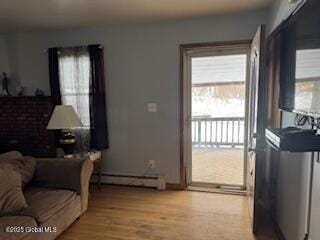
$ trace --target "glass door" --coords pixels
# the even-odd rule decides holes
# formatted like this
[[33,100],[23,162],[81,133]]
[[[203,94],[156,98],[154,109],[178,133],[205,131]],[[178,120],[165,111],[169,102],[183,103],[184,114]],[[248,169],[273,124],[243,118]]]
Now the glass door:
[[191,138],[191,172],[189,178],[189,185],[194,186],[229,188],[241,189],[245,187],[246,164],[244,151],[246,143],[245,139],[246,123],[246,80],[247,78],[249,49],[239,49],[235,50],[223,50],[203,52],[190,55],[190,59],[191,103],[191,124],[190,128]]

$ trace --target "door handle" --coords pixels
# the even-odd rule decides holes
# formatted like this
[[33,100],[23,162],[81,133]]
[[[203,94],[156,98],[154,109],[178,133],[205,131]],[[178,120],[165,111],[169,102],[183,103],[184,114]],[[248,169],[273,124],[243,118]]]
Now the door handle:
[[248,147],[248,152],[255,152],[253,153],[261,152],[265,152],[266,150],[261,148],[260,150],[260,148],[256,148]]
[[258,150],[255,148],[249,147],[248,150],[248,152],[256,152]]
[[253,133],[252,136],[252,138],[258,138],[258,134],[257,133]]

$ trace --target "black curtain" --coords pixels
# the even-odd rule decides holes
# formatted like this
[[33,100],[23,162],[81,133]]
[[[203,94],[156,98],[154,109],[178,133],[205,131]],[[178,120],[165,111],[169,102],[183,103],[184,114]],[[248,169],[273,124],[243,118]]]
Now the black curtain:
[[54,106],[59,105],[61,105],[60,83],[59,78],[59,67],[58,52],[58,48],[49,48],[48,52],[49,62],[49,75],[51,92],[51,96]]
[[[49,48],[48,50],[49,70],[49,79],[50,81],[51,97],[54,108],[57,105],[61,105],[60,83],[59,80],[59,67],[58,52],[58,48]],[[55,132],[54,130],[55,141],[55,145],[59,147],[60,132],[61,131],[57,130]]]
[[90,98],[89,103],[90,109],[91,141],[90,143],[91,147],[99,150],[103,149],[107,149],[109,147],[108,134],[107,121],[106,100],[105,85],[104,62],[103,49],[98,45],[89,45],[88,47],[90,56],[91,70],[90,93]]

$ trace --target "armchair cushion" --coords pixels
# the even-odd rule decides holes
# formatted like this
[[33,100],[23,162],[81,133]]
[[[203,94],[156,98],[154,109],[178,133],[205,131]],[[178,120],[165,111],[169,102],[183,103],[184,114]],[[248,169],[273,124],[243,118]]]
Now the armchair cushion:
[[27,204],[22,191],[21,180],[21,176],[18,172],[10,170],[6,170],[0,169],[0,216],[5,215],[13,214],[18,212],[27,207]]
[[0,161],[4,159],[13,159],[23,157],[23,156],[20,152],[16,151],[11,151],[4,153],[0,154]]
[[79,159],[57,158],[36,158],[37,163],[37,167],[34,175],[33,184],[40,187],[48,187],[65,189],[72,190],[80,194],[81,192],[81,173],[82,167],[86,159]]
[[16,154],[17,155],[13,155],[6,157],[1,157],[0,160],[0,167],[1,165],[3,169],[10,169],[18,172],[21,174],[22,186],[23,187],[24,187],[29,183],[33,176],[35,171],[36,166],[36,162],[34,158],[29,156],[24,157],[24,156]]
[[75,191],[80,196],[81,200],[81,209],[83,213],[86,210],[88,205],[89,181],[93,170],[93,165],[92,161],[86,158],[80,159],[56,158],[36,158],[37,165],[33,180],[33,185],[39,187],[44,187],[64,189]]
[[17,226],[22,227],[37,227],[37,225],[34,219],[34,218],[26,216],[4,216],[0,218],[0,239],[11,240],[20,240],[31,239],[27,237],[28,235],[27,231],[21,232],[6,232],[4,231],[6,227],[13,227]]
[[30,216],[35,218],[38,223],[42,223],[46,221],[67,205],[77,197],[76,192],[68,190],[63,190],[51,188],[42,188],[30,187],[24,192],[26,200],[29,206],[21,212],[20,215]]

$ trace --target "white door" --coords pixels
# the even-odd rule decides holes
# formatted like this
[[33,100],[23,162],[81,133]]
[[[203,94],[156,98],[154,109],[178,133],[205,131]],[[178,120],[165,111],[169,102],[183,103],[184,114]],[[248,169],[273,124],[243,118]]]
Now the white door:
[[247,82],[249,67],[249,62],[250,44],[242,44],[240,45],[224,45],[204,48],[194,48],[186,50],[184,56],[184,82],[183,86],[184,108],[184,160],[186,168],[186,178],[188,186],[244,189],[246,185],[246,170],[247,166],[246,155],[246,131],[247,127],[246,120]]

